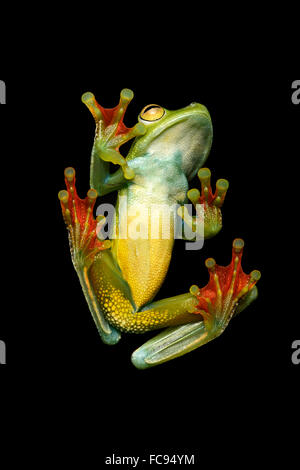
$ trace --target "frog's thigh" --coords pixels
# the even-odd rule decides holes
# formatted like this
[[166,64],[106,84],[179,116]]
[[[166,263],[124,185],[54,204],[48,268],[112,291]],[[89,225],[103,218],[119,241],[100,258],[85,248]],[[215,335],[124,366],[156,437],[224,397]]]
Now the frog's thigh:
[[179,295],[172,297],[163,299],[149,304],[142,308],[141,311],[136,314],[142,319],[145,315],[149,318],[148,322],[151,321],[152,327],[151,329],[155,329],[170,326],[182,325],[182,324],[194,322],[198,322],[202,317],[194,313],[197,302],[197,298],[189,293],[185,294]]
[[131,315],[129,319],[130,321],[127,326],[127,331],[138,333],[142,333],[166,327],[185,324],[202,320],[202,317],[197,314],[193,313],[198,302],[195,296],[188,293],[165,299],[147,305],[140,310]]
[[123,278],[120,269],[116,265],[112,256],[111,252],[107,250],[100,253],[89,270],[89,277],[99,304],[102,311],[107,321],[112,325],[119,329],[126,331],[125,325],[127,316],[131,316],[136,309],[132,297],[130,288],[127,283]]
[[196,298],[189,293],[158,301],[146,306],[139,312],[134,303],[129,285],[123,278],[121,272],[114,262],[110,252],[106,251],[100,254],[90,269],[89,274],[96,296],[105,317],[109,323],[121,331],[137,333],[141,333],[169,326],[180,325],[184,323],[199,321],[199,315],[191,313],[195,308]]

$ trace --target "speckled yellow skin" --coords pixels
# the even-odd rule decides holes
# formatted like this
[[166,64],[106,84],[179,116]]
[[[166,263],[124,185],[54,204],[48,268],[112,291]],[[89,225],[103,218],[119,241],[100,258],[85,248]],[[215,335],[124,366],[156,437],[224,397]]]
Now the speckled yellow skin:
[[[147,239],[132,239],[129,234],[125,239],[119,237],[120,228],[125,224],[126,218],[129,226],[136,216],[130,216],[130,211],[135,209],[140,204],[149,209],[154,205],[163,205],[171,214],[175,204],[181,205],[187,202],[188,179],[194,176],[205,161],[210,150],[212,135],[212,128],[209,114],[205,107],[195,103],[177,111],[169,111],[162,108],[161,118],[152,122],[138,118],[146,127],[145,134],[135,139],[126,159],[129,169],[134,172],[134,177],[124,182],[119,189],[118,196],[116,226],[115,225],[116,239],[112,239],[112,249],[99,255],[88,273],[101,309],[107,321],[119,330],[139,333],[154,329],[186,323],[199,321],[199,316],[192,313],[195,306],[195,299],[190,293],[150,304],[164,280],[170,263],[174,241],[174,229],[170,224],[170,235],[167,240],[159,229],[158,239],[151,236],[153,220],[149,214],[145,219],[139,217],[140,224],[148,229]],[[92,178],[93,187],[99,192],[106,192],[100,184]],[[127,204],[125,210],[120,203],[121,198],[125,199]],[[99,164],[99,158],[94,160]]]
[[177,302],[172,308],[168,301],[164,307],[161,301],[158,308],[149,306],[143,311],[136,311],[129,299],[125,295],[121,287],[117,286],[103,275],[98,274],[102,267],[102,258],[108,255],[106,253],[98,256],[98,260],[94,263],[90,272],[90,276],[95,292],[104,314],[109,323],[121,331],[137,333],[142,333],[149,330],[153,330],[167,326],[173,326],[184,323],[194,322],[196,317],[193,313],[189,313],[188,310],[194,308],[196,301],[189,294],[185,294],[176,298],[181,297],[181,302]]

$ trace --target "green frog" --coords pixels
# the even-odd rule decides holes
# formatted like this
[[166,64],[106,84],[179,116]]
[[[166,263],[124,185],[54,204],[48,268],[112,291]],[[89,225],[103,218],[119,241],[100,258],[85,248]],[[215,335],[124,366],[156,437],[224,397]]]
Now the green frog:
[[[211,171],[203,166],[211,149],[213,133],[211,118],[206,106],[194,102],[180,110],[168,110],[156,104],[146,105],[139,115],[137,124],[129,129],[123,122],[127,107],[134,95],[130,89],[122,89],[119,104],[113,108],[103,108],[90,92],[83,94],[82,100],[94,117],[96,126],[90,166],[90,188],[84,200],[78,197],[75,184],[75,170],[71,166],[64,170],[66,189],[58,192],[64,219],[68,230],[72,261],[93,318],[103,342],[107,344],[116,344],[120,339],[122,332],[141,333],[159,329],[164,330],[133,352],[131,361],[138,369],[145,369],[165,362],[192,351],[217,337],[224,331],[232,317],[248,306],[257,296],[256,282],[260,279],[260,272],[255,270],[248,274],[243,273],[241,260],[244,244],[242,239],[233,240],[231,263],[225,267],[217,265],[213,258],[208,258],[205,263],[210,275],[208,284],[201,288],[193,284],[188,292],[158,301],[153,300],[164,280],[168,270],[178,226],[178,218],[188,231],[182,230],[182,238],[188,239],[190,244],[215,236],[223,226],[221,210],[229,185],[227,180],[219,179],[213,192],[211,185]],[[93,216],[96,198],[118,190],[118,197],[109,240],[104,237],[103,228],[107,221],[103,215]],[[169,222],[166,227],[160,212],[153,212],[153,207],[166,209]],[[133,139],[126,158],[120,153],[120,146]],[[189,183],[197,174],[200,181],[200,189],[195,188],[189,189]],[[189,212],[188,203],[194,209]]]

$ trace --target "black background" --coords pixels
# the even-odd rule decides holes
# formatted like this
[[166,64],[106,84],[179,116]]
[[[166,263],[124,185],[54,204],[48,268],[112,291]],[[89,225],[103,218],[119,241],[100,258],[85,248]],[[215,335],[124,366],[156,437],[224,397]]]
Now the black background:
[[[4,296],[9,300],[0,317],[0,338],[7,343],[7,365],[0,368],[4,383],[9,384],[13,406],[28,411],[43,446],[47,446],[42,436],[49,423],[52,427],[49,459],[60,448],[68,461],[71,455],[86,463],[95,458],[101,468],[106,455],[145,455],[149,452],[180,453],[196,452],[197,462],[217,448],[230,459],[234,459],[233,445],[245,446],[246,457],[255,460],[258,449],[263,451],[266,462],[284,433],[289,435],[289,456],[293,451],[291,423],[297,421],[298,368],[291,361],[291,343],[300,336],[297,302],[297,280],[292,271],[297,252],[296,226],[298,218],[296,179],[296,162],[299,152],[298,134],[300,108],[291,103],[291,82],[298,77],[283,78],[264,69],[236,62],[234,67],[215,67],[207,70],[184,50],[171,56],[162,53],[159,60],[153,50],[131,59],[129,49],[125,44],[117,62],[112,54],[99,50],[98,61],[79,52],[70,58],[67,48],[48,62],[42,54],[35,56],[20,75],[4,73],[0,77],[7,83],[7,106],[1,106],[2,154],[6,170],[2,177],[8,189],[2,190],[3,206],[9,207],[9,217],[4,219],[3,267],[5,276]],[[183,242],[177,241],[168,275],[157,299],[186,292],[193,283],[204,286],[208,278],[203,260],[211,256],[221,265],[230,263],[232,239],[242,237],[245,241],[243,264],[245,273],[258,268],[263,275],[258,284],[260,298],[232,322],[220,338],[187,355],[158,367],[144,371],[135,370],[130,361],[132,351],[153,335],[136,336],[124,334],[119,344],[112,347],[102,344],[92,320],[70,260],[66,229],[62,220],[57,194],[64,187],[63,170],[67,165],[76,168],[78,193],[83,197],[89,187],[89,161],[94,131],[93,119],[79,98],[84,91],[92,91],[103,106],[112,107],[118,103],[120,89],[130,87],[136,94],[127,111],[125,122],[129,127],[136,123],[138,113],[146,104],[157,103],[169,109],[178,109],[194,101],[204,103],[210,111],[214,127],[214,143],[206,164],[211,169],[213,185],[218,178],[228,178],[230,186],[223,210],[223,229],[218,236],[206,242],[201,252],[185,251]],[[190,187],[199,185],[196,179]]]

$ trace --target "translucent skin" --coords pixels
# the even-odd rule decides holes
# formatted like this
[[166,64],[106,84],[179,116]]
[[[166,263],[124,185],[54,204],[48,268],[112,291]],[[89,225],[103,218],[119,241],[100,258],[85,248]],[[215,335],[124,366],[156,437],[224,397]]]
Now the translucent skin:
[[[123,122],[124,113],[134,93],[126,89],[121,92],[119,105],[111,109],[102,108],[91,93],[83,94],[83,101],[92,113],[96,122],[96,132],[91,161],[91,189],[83,201],[77,195],[75,185],[75,170],[71,167],[65,170],[66,189],[59,193],[64,218],[69,231],[72,259],[84,293],[100,335],[104,342],[114,344],[120,339],[120,331],[140,333],[165,327],[172,327],[137,350],[131,358],[137,368],[150,367],[183,354],[204,344],[222,333],[235,313],[253,300],[257,294],[255,284],[259,277],[258,270],[248,275],[244,274],[241,267],[243,241],[237,238],[233,244],[232,262],[225,268],[220,267],[211,259],[207,260],[207,266],[211,274],[210,282],[202,289],[192,285],[189,293],[153,302],[154,297],[163,282],[171,260],[174,236],[165,239],[161,232],[153,238],[150,233],[152,220],[148,213],[139,217],[140,226],[148,228],[148,238],[121,237],[119,232],[128,220],[136,221],[131,211],[140,205],[148,209],[154,204],[163,204],[171,214],[176,206],[183,206],[189,199],[196,209],[200,203],[204,208],[204,234],[206,238],[216,235],[222,227],[221,209],[229,183],[222,179],[217,181],[215,194],[211,190],[209,169],[202,167],[208,156],[212,141],[212,127],[209,113],[203,105],[195,103],[176,111],[169,111],[157,105],[150,105],[144,108],[139,117],[139,123],[128,129]],[[101,224],[103,220],[95,221],[92,214],[93,205],[97,196],[118,190],[116,226],[116,238],[111,241],[101,242],[97,237],[97,222]],[[119,153],[119,147],[133,137],[135,138],[126,159]],[[188,182],[197,172],[201,185],[201,192],[195,188],[188,191]],[[199,214],[191,218],[183,208],[177,213],[192,227]],[[109,173],[109,162],[120,165],[120,169],[113,174]],[[125,208],[120,201],[125,199],[127,204]],[[183,326],[191,324],[187,331]]]

